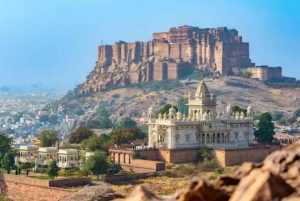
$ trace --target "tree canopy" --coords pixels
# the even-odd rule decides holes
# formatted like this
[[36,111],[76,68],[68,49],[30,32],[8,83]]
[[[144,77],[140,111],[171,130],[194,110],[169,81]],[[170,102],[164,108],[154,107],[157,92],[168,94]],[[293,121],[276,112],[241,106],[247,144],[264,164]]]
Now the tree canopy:
[[97,175],[97,179],[99,180],[99,174],[106,174],[109,168],[113,167],[114,163],[111,157],[107,156],[105,152],[98,150],[96,150],[93,155],[88,158],[87,162],[83,167],[83,169],[90,171]]
[[55,146],[58,140],[58,138],[57,131],[53,130],[45,130],[41,132],[40,139],[41,144],[39,145],[42,147],[48,147]]
[[188,115],[188,106],[185,104],[188,104],[188,99],[186,98],[179,98],[178,102],[177,103],[178,110],[183,114],[186,115]]
[[11,138],[7,136],[3,133],[0,132],[0,161],[5,154],[6,153],[9,151],[10,151],[12,143],[13,143],[13,138]]
[[137,124],[135,121],[128,117],[122,117],[117,126],[118,129],[125,129],[135,127]]
[[1,161],[1,167],[6,170],[7,170],[7,172],[9,175],[11,168],[12,170],[15,164],[15,162],[13,154],[9,152],[5,153],[5,154]]
[[81,143],[81,147],[85,149],[87,151],[94,151],[98,149],[99,150],[106,150],[108,147],[107,142],[108,142],[110,138],[107,135],[103,134],[99,136],[95,135],[93,135],[89,138],[82,141]]
[[69,139],[69,143],[73,143],[80,144],[83,140],[87,139],[93,135],[95,133],[92,130],[86,127],[81,126],[79,127],[74,131],[70,133]]
[[269,114],[272,116],[272,120],[277,121],[283,117],[283,113],[281,112],[274,111]]
[[102,118],[100,121],[96,120],[92,120],[88,122],[86,126],[91,129],[105,129],[112,128],[112,121],[108,118]]
[[61,169],[57,166],[56,161],[51,161],[49,165],[46,170],[46,173],[50,178],[55,179],[53,178],[58,176],[58,171]]
[[240,113],[243,112],[245,115],[247,111],[247,109],[244,109],[240,107],[235,105],[236,106],[233,106],[232,110],[235,114],[236,112]]
[[272,122],[272,116],[268,113],[263,113],[262,115],[261,113],[260,119],[258,125],[258,130],[255,131],[254,134],[256,138],[257,139],[261,142],[272,142],[274,139],[274,133],[275,135],[274,128],[275,128],[273,123]]
[[[169,114],[169,110],[172,106],[171,104],[166,104],[163,108],[158,111],[158,114]],[[177,113],[178,109],[176,106],[173,106],[175,109]]]
[[294,117],[300,117],[300,108],[296,110],[295,110],[293,114]]
[[279,125],[286,125],[287,122],[285,118],[282,118],[278,120],[277,123]]
[[124,143],[127,143],[131,141],[141,139],[139,140],[144,140],[146,137],[146,133],[141,130],[141,129],[137,127],[132,127],[134,128],[124,129],[120,129],[113,131],[110,135],[110,144],[113,145],[113,144],[120,145]]

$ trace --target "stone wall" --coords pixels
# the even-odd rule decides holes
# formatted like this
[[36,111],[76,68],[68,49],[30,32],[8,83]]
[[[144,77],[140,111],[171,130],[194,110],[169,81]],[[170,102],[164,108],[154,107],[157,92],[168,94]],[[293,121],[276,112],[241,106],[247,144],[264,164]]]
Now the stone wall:
[[255,67],[249,67],[244,69],[240,69],[244,72],[249,72],[252,74],[251,77],[252,78],[256,78],[262,81],[265,81],[273,79],[282,79],[282,68],[280,67],[272,67],[262,66],[259,66]]
[[244,162],[260,162],[264,160],[266,156],[273,152],[277,150],[280,150],[280,145],[265,145],[267,146],[263,146],[244,148],[235,148],[237,149],[231,148],[214,148],[213,151],[212,151],[218,163],[225,167],[227,166],[231,166],[240,165]]
[[30,178],[23,176],[0,174],[0,195],[4,195],[13,200],[32,201],[49,201],[58,200],[63,197],[67,195],[71,194],[75,192],[74,190],[70,190],[50,187],[46,187],[49,186],[49,181],[45,180]]
[[114,159],[115,163],[119,163],[121,166],[123,170],[128,171],[132,170],[136,173],[145,173],[163,171],[165,170],[165,163],[161,161],[155,161],[157,158],[158,149],[146,150],[139,150],[135,152],[140,154],[140,156],[146,157],[147,160],[133,159],[132,156],[134,152],[132,149],[128,148],[124,149],[109,149],[109,152],[112,158]]
[[[125,167],[126,170],[130,170],[130,167],[133,171],[133,167],[137,167],[136,171],[141,172],[149,172],[149,170],[162,171],[165,167],[163,162],[161,165],[159,161],[170,163],[189,163],[198,162],[199,160],[198,156],[199,152],[199,148],[183,148],[179,149],[159,149],[139,150],[135,151],[148,160],[134,160],[130,158],[130,155],[133,154],[133,150],[128,151],[116,150],[110,150],[111,154],[116,162],[120,161],[120,164]],[[246,161],[253,162],[257,162],[261,161],[269,154],[276,150],[280,150],[280,145],[274,144],[271,145],[253,146],[245,148],[213,148],[211,151],[215,158],[218,163],[223,166],[230,166],[239,165]],[[145,167],[145,170],[141,170],[142,167]]]

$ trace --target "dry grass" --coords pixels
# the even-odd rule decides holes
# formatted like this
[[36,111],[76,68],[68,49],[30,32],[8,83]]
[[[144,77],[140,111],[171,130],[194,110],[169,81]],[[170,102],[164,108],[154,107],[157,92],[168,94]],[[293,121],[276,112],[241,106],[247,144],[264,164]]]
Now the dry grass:
[[[117,182],[119,183],[112,184],[112,188],[116,191],[120,193],[124,196],[128,196],[136,185],[142,185],[142,186],[158,195],[162,195],[171,194],[184,187],[188,185],[192,179],[200,178],[209,179],[214,179],[220,176],[213,171],[215,170],[211,170],[207,172],[203,172],[199,171],[199,164],[189,164],[177,165],[166,163],[167,170],[166,168],[167,173],[166,176],[161,176],[150,178],[131,181]],[[228,167],[224,168],[224,174],[229,174],[234,172],[239,166],[235,166],[233,167]]]

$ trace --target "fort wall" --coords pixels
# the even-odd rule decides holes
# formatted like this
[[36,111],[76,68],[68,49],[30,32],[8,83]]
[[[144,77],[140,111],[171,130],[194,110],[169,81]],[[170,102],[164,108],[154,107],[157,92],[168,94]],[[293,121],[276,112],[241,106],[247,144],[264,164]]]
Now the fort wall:
[[242,68],[243,72],[249,72],[252,74],[251,77],[251,78],[255,78],[260,80],[263,81],[274,79],[282,79],[282,68],[280,67],[274,67],[262,66],[258,66],[256,67],[250,67],[243,69]]

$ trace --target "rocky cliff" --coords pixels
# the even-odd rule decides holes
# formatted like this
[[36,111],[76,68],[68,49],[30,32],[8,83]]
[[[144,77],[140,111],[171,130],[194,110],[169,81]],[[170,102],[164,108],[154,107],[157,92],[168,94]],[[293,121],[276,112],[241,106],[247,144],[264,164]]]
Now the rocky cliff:
[[142,187],[137,187],[127,199],[116,199],[116,201],[158,201],[162,200],[169,201],[237,201],[275,201],[279,200],[286,201],[293,201],[300,200],[300,144],[294,144],[287,147],[281,151],[277,151],[271,154],[260,164],[248,163],[244,163],[233,175],[223,175],[218,179],[214,181],[199,180],[191,182],[190,185],[173,195],[159,197],[148,191]]

